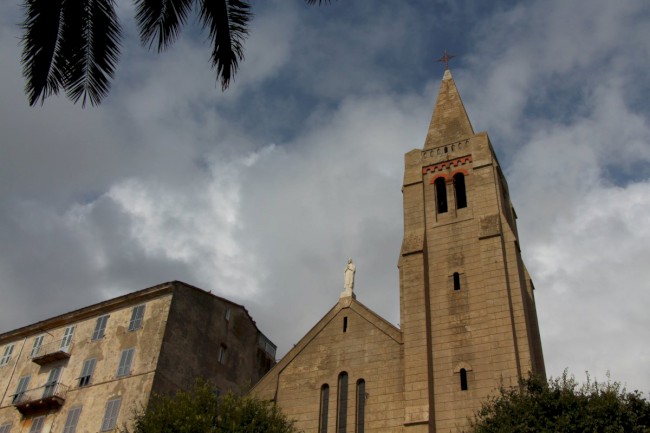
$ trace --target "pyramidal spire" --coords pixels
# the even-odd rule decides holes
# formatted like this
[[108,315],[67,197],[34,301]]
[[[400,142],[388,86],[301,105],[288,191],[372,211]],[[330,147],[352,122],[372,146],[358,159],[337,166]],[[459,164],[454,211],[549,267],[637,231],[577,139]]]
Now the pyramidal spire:
[[473,136],[474,132],[457,89],[450,70],[446,69],[441,83],[436,103],[425,142],[424,149],[430,149],[438,146],[455,142]]

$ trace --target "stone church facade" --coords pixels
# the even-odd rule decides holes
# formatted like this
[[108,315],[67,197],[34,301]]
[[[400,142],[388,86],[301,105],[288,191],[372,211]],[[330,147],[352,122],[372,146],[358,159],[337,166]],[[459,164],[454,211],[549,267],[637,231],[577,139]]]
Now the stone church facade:
[[515,211],[510,200],[507,185],[487,133],[474,133],[450,71],[446,69],[423,149],[406,152],[403,188],[404,234],[398,265],[400,276],[400,328],[395,327],[360,303],[349,289],[343,292],[338,302],[252,390],[259,398],[276,401],[301,431],[318,433],[335,432],[461,432],[475,411],[501,384],[509,386],[531,373],[545,375],[532,282],[520,255]]

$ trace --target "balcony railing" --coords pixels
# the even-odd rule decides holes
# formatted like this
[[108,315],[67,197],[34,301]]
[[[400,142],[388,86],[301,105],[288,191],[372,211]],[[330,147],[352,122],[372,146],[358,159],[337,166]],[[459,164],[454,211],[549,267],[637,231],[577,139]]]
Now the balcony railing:
[[65,397],[68,387],[60,383],[53,383],[15,394],[12,402],[13,406],[23,415],[28,415],[39,412],[59,409],[65,401]]
[[32,361],[40,365],[44,365],[70,357],[72,346],[72,341],[64,339],[44,344],[39,347],[32,350],[31,357]]

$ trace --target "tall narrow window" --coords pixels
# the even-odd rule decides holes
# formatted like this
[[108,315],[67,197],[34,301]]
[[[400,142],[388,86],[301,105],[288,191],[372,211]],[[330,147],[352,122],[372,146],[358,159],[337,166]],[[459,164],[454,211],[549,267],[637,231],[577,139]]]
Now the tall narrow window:
[[118,377],[126,376],[131,374],[131,366],[134,356],[135,348],[128,348],[130,349],[123,350],[121,356],[120,361],[116,375]]
[[132,311],[132,315],[130,320],[128,330],[133,331],[141,328],[145,310],[145,305],[141,305],[134,307]]
[[319,425],[319,433],[327,433],[328,423],[328,416],[329,394],[329,384],[324,384],[321,388],[320,408]]
[[464,175],[462,173],[458,173],[453,176],[454,186],[456,198],[456,203],[457,209],[463,208],[467,207],[467,201],[465,183]]
[[5,423],[1,425],[0,426],[0,433],[10,433],[12,423]]
[[225,314],[225,320],[228,321],[230,320],[231,314],[231,308],[229,307],[227,307]]
[[62,367],[54,367],[50,372],[44,388],[43,398],[49,397],[53,395],[56,391],[56,387],[57,387]]
[[338,390],[337,423],[337,433],[346,433],[347,429],[347,417],[348,395],[348,375],[345,371],[339,374],[338,383]]
[[34,340],[30,355],[31,358],[38,356],[41,349],[41,347],[43,343],[44,335],[40,335],[36,337],[35,336]]
[[75,433],[82,407],[78,406],[70,409],[68,413],[63,431],[63,433]]
[[227,347],[225,345],[221,344],[219,349],[218,356],[218,362],[221,364],[225,364],[226,360],[227,351]]
[[110,400],[107,402],[105,412],[100,431],[106,431],[114,429],[116,425],[121,403],[121,398]]
[[81,374],[79,378],[79,387],[83,387],[89,385],[91,382],[92,377],[96,363],[95,357],[90,359],[86,359],[84,362]]
[[14,395],[12,400],[12,404],[16,404],[20,402],[24,394],[27,389],[31,376],[27,375],[29,376],[24,376],[20,378]]
[[3,366],[8,364],[11,358],[14,349],[14,345],[13,343],[6,346],[5,345],[4,352],[2,358],[0,358],[0,366]]
[[444,178],[440,177],[434,181],[435,189],[436,201],[437,213],[447,213],[447,200],[446,183]]
[[357,381],[356,404],[356,433],[364,433],[365,417],[365,404],[366,400],[365,383],[365,379],[360,379]]
[[460,290],[461,287],[460,282],[460,275],[458,272],[454,272],[453,277],[453,281],[454,289],[455,291]]
[[94,340],[100,339],[104,337],[107,323],[109,316],[105,315],[98,318],[97,319],[95,329],[94,331],[91,339]]
[[346,315],[343,319],[343,331],[344,333],[347,332],[348,324],[348,318]]
[[70,347],[74,333],[75,329],[75,326],[69,326],[65,328],[64,333],[63,339],[61,340],[60,349],[67,352]]
[[461,390],[463,391],[468,389],[467,377],[467,373],[466,369],[462,368],[460,370],[460,382]]
[[30,428],[29,433],[41,433],[42,431],[45,419],[45,418],[44,414],[43,416],[39,416],[32,419],[32,423]]

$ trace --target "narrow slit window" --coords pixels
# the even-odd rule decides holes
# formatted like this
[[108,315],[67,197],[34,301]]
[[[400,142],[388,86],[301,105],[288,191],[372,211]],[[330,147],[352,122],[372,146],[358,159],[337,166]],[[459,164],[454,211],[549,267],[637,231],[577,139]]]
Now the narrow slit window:
[[320,410],[319,425],[319,433],[327,433],[328,423],[328,417],[329,395],[329,384],[324,384],[321,388]]
[[454,272],[453,277],[453,282],[454,290],[457,291],[461,289],[460,279],[460,275],[458,272]]
[[228,321],[230,320],[231,314],[231,309],[229,306],[226,310],[225,315],[225,320]]
[[466,208],[467,206],[467,202],[465,182],[465,177],[462,173],[458,173],[453,176],[454,187],[456,198],[456,203],[457,209]]
[[219,349],[218,356],[218,362],[221,364],[225,364],[226,362],[227,348],[226,346],[222,344]]
[[356,418],[356,433],[364,433],[365,419],[365,404],[366,400],[365,383],[365,379],[358,379],[357,384]]
[[460,370],[460,386],[462,391],[464,391],[468,389],[467,373],[466,369],[462,368]]
[[347,332],[348,324],[348,318],[346,315],[343,319],[343,332],[345,333]]
[[447,213],[447,200],[446,183],[444,178],[440,177],[434,181],[435,189],[436,201],[437,213]]
[[348,375],[345,371],[339,374],[338,385],[338,390],[337,423],[337,433],[347,433],[347,416],[348,394]]

